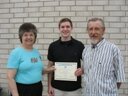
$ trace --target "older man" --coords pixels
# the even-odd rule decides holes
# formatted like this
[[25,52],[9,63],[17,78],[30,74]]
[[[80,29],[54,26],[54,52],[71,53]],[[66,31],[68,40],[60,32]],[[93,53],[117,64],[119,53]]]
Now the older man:
[[[87,23],[87,28],[88,34],[90,38],[91,44],[90,46],[85,48],[82,54],[83,61],[84,63],[83,67],[84,75],[84,84],[85,82],[84,89],[84,95],[82,96],[118,96],[117,88],[119,90],[121,83],[125,81],[124,70],[124,65],[122,56],[120,51],[118,47],[115,45],[107,41],[103,36],[105,33],[105,25],[103,20],[99,18],[91,18]],[[78,76],[78,70],[76,73],[77,73]],[[80,73],[80,68],[79,71]]]

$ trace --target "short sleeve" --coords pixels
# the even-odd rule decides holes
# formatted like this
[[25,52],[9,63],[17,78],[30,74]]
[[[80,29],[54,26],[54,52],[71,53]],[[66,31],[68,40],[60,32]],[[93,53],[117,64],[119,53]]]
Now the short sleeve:
[[10,53],[7,64],[7,68],[16,68],[16,70],[19,66],[19,63],[20,61],[18,52],[15,50],[14,50]]
[[124,68],[123,58],[119,49],[117,47],[115,51],[114,49],[114,54],[115,52],[114,57],[114,61],[115,71],[115,75],[118,83],[119,82],[124,82],[125,81],[125,77]]
[[51,43],[48,49],[48,56],[47,57],[49,61],[54,61],[53,57],[54,59],[53,54],[53,48]]

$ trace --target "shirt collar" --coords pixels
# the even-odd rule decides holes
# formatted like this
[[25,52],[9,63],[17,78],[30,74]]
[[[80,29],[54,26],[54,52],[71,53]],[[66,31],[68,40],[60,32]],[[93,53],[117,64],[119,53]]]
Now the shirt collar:
[[105,43],[105,39],[103,38],[99,43],[95,45],[91,45],[92,48],[99,48]]
[[71,35],[71,40],[67,41],[62,41],[60,36],[59,40],[59,43],[64,44],[72,44],[73,40],[74,40],[72,36]]

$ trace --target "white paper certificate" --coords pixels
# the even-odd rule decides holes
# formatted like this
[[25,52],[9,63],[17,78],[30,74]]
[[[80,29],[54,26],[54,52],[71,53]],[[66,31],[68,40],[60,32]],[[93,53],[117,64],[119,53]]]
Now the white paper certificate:
[[56,67],[54,79],[57,80],[70,81],[76,81],[77,80],[77,76],[75,76],[75,72],[77,68],[77,63],[75,62],[55,62],[55,69]]

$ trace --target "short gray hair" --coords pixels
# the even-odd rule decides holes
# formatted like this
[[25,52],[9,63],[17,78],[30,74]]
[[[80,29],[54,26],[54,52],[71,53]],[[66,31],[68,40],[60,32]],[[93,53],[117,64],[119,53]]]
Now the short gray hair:
[[88,20],[87,25],[87,30],[89,26],[88,24],[90,24],[88,23],[95,21],[93,22],[97,21],[100,21],[102,25],[102,26],[105,30],[105,24],[103,19],[99,18],[92,18]]

